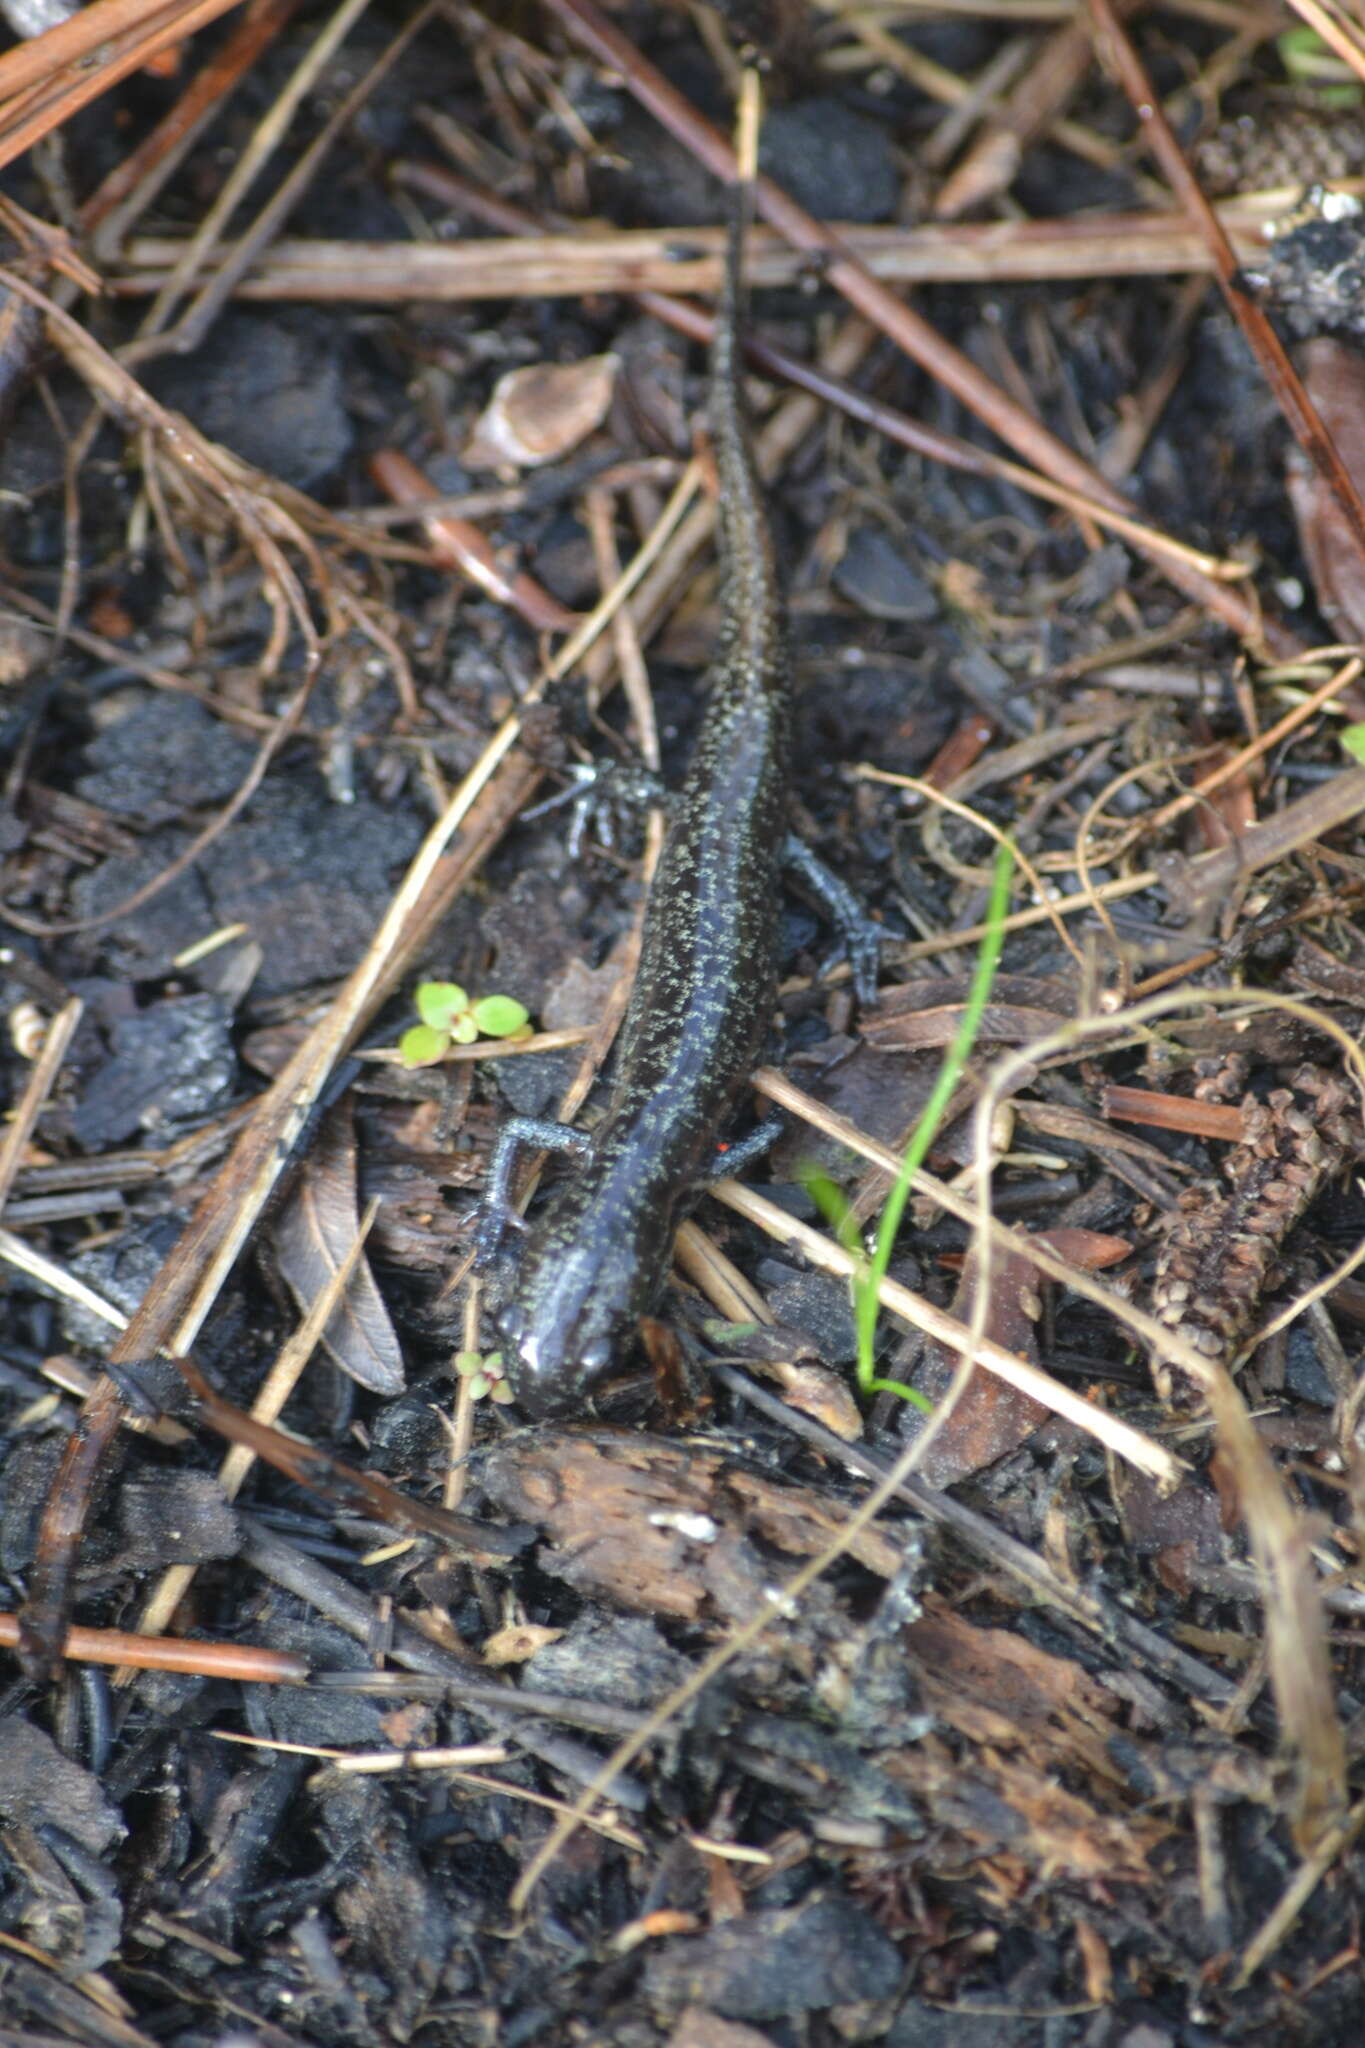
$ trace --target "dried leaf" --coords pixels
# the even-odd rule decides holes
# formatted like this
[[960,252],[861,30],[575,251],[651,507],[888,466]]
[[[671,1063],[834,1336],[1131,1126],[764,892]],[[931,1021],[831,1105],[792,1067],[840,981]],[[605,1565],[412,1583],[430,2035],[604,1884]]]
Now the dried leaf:
[[[274,1240],[281,1273],[304,1311],[341,1266],[354,1241],[358,1216],[355,1142],[349,1111],[341,1106],[325,1118],[320,1134],[306,1161],[297,1188],[275,1229]],[[401,1348],[367,1263],[360,1258],[345,1294],[325,1329],[322,1342],[337,1366],[360,1384],[386,1396],[402,1392],[405,1380]]]
[[[941,1489],[990,1466],[1023,1443],[1051,1412],[1035,1399],[978,1366],[926,1453],[921,1471],[929,1483]],[[1011,1253],[995,1255],[991,1265],[991,1299],[984,1335],[1035,1365],[1038,1361],[1033,1327],[1039,1312],[1037,1267],[1028,1259]],[[913,1384],[936,1406],[945,1395],[956,1371],[957,1357],[939,1343],[931,1342]],[[977,1289],[978,1262],[974,1253],[967,1257],[953,1303],[953,1315],[969,1325]]]
[[526,1623],[508,1626],[492,1634],[484,1643],[482,1654],[485,1663],[497,1667],[526,1662],[548,1645],[561,1639],[565,1632],[561,1629]]
[[756,1367],[779,1383],[788,1406],[812,1417],[844,1441],[855,1442],[863,1435],[863,1418],[844,1378],[821,1364],[784,1359]]
[[[1289,462],[1288,492],[1320,609],[1334,629],[1353,642],[1365,635],[1365,568],[1357,543],[1334,496],[1319,475],[1296,448]],[[1340,340],[1322,337],[1307,343],[1303,353],[1303,382],[1347,470],[1359,487],[1365,480],[1365,357]]]
[[1097,1272],[1122,1262],[1134,1249],[1127,1239],[1074,1226],[1059,1226],[1036,1233],[1037,1240],[1050,1248],[1056,1255],[1085,1272]]
[[[925,1455],[923,1470],[930,1483],[943,1488],[986,1468],[1020,1446],[1052,1413],[1041,1402],[978,1367]],[[991,1261],[991,1300],[984,1335],[1033,1364],[1039,1363],[1033,1328],[1041,1311],[1039,1270],[1031,1260],[1015,1253],[998,1253]],[[1127,1257],[1132,1249],[1124,1239],[1067,1227],[1036,1234],[1040,1242],[1081,1270],[1098,1271]],[[916,1388],[933,1402],[944,1396],[956,1370],[957,1356],[933,1342],[915,1379]],[[965,1260],[952,1311],[959,1320],[970,1325],[978,1282],[978,1263],[974,1252]]]
[[565,365],[541,363],[514,370],[501,378],[462,455],[470,468],[533,467],[555,460],[577,446],[602,423],[609,407],[618,364],[617,356],[608,353]]
[[[955,1038],[970,991],[966,979],[954,976],[920,977],[881,993],[874,1009],[861,1021],[861,1037],[880,1048],[908,1050],[946,1046]],[[984,1042],[1026,1044],[1053,1031],[1069,1020],[1074,1011],[1074,992],[1055,979],[1000,974],[993,985],[992,998],[983,1015],[978,1038]]]

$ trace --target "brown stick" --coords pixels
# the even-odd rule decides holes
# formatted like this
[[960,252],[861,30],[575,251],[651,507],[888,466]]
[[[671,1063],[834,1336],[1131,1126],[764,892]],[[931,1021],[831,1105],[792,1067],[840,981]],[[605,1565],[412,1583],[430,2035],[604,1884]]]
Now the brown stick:
[[[1241,1142],[1246,1134],[1242,1108],[1233,1104],[1205,1102],[1146,1089],[1115,1084],[1104,1087],[1101,1102],[1102,1112],[1107,1119],[1138,1123],[1234,1143]],[[1188,972],[1188,963],[1181,963],[1180,972]]]
[[[524,209],[494,197],[452,171],[405,159],[392,167],[392,182],[447,199],[449,180],[466,188],[465,208],[497,227],[502,238],[448,243],[345,241],[283,235],[233,286],[240,299],[390,304],[396,299],[457,303],[660,289],[715,294],[722,272],[722,230],[704,226],[670,230],[597,226],[573,233],[563,221],[550,231]],[[849,248],[885,285],[1029,283],[1212,273],[1208,244],[1182,213],[1168,209],[1034,221],[849,225],[838,230]],[[135,296],[157,292],[185,253],[187,237],[143,232],[129,239],[104,283],[114,295]],[[1217,212],[1236,252],[1248,265],[1265,252],[1264,224],[1293,202],[1287,188],[1275,196],[1228,199]],[[810,277],[811,262],[766,229],[754,230],[745,271],[759,286],[790,286]],[[204,259],[206,276],[238,246],[232,241]]]
[[[471,521],[443,513],[434,513],[423,522],[434,553],[444,566],[465,577],[498,603],[515,609],[535,631],[568,632],[581,623],[579,615],[568,610],[525,571],[505,572],[484,532]],[[396,504],[418,506],[439,496],[435,486],[406,454],[395,449],[379,449],[369,458],[369,474]]]
[[8,164],[42,137],[169,45],[182,41],[238,4],[238,0],[170,0],[170,5],[146,0],[95,0],[73,17],[0,57],[0,168]]
[[111,252],[131,218],[154,198],[205,125],[301,4],[301,0],[253,0],[228,43],[210,57],[169,110],[135,149],[120,160],[80,208],[80,224],[93,237],[96,256]]
[[[67,1631],[62,1655],[82,1661],[270,1683],[300,1684],[308,1678],[310,1667],[302,1657],[253,1645],[196,1641],[74,1626]],[[0,1648],[15,1649],[21,1645],[21,1619],[16,1613],[0,1611]]]

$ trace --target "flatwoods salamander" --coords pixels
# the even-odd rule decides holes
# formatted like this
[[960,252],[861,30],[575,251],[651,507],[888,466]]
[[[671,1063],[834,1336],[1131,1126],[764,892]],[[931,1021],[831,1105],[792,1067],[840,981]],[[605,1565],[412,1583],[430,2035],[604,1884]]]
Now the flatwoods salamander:
[[[584,1161],[527,1234],[507,1304],[498,1319],[512,1392],[528,1412],[541,1416],[574,1407],[603,1372],[663,1283],[677,1226],[717,1167],[717,1137],[763,1047],[776,995],[781,863],[790,856],[784,814],[791,751],[792,679],[778,572],[745,412],[741,375],[740,276],[745,190],[733,187],[723,291],[710,352],[709,418],[717,477],[722,621],[699,739],[670,823],[647,908],[638,972],[621,1032],[614,1085],[604,1117],[589,1136],[557,1124],[513,1117],[495,1145],[479,1236],[480,1259],[492,1258],[512,1217],[508,1198],[515,1151],[524,1144],[581,1152]],[[864,945],[860,982],[875,981],[875,956]],[[725,1172],[758,1147],[740,1145],[723,1155]],[[834,909],[847,922],[850,900],[836,883]]]

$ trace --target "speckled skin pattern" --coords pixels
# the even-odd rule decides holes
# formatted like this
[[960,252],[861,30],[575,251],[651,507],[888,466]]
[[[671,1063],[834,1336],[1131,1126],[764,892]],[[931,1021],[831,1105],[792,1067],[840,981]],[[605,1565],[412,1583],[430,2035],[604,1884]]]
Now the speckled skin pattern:
[[613,1094],[584,1161],[528,1236],[510,1300],[499,1320],[512,1390],[525,1409],[538,1416],[571,1408],[606,1370],[619,1343],[649,1308],[665,1279],[675,1231],[714,1160],[718,1133],[763,1048],[774,1004],[785,801],[791,746],[791,674],[776,564],[746,420],[740,372],[739,273],[742,215],[737,201],[731,220],[726,283],[711,352],[709,416],[719,488],[718,520],[723,580],[721,638],[708,674],[705,717],[649,897],[638,973],[624,1022]]

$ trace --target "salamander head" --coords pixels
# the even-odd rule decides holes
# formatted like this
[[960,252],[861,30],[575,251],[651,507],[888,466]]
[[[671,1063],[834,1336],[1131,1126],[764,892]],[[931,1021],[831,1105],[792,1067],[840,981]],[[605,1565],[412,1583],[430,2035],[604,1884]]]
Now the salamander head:
[[638,1277],[629,1271],[629,1261],[592,1259],[582,1247],[529,1247],[511,1297],[497,1318],[510,1386],[522,1409],[535,1418],[557,1416],[577,1408],[609,1368],[613,1358],[641,1312]]

